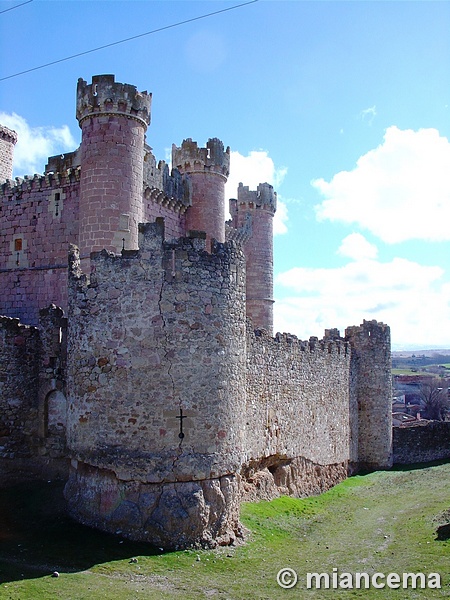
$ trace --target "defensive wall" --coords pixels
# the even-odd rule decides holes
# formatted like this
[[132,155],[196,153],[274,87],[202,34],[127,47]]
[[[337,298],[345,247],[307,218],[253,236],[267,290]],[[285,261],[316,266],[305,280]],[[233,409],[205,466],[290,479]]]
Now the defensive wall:
[[69,463],[66,444],[66,405],[65,392],[66,320],[61,309],[53,305],[40,311],[40,328],[20,324],[18,319],[0,317],[0,469],[3,485],[30,478],[67,477]]
[[405,427],[393,427],[393,463],[399,465],[404,465],[418,463],[424,463],[439,460],[450,459],[450,422],[444,422],[432,421],[425,424],[424,423]]

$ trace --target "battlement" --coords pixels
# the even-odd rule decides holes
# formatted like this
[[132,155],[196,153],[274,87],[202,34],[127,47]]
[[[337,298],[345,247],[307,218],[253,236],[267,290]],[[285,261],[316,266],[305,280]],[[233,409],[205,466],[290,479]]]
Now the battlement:
[[117,114],[139,121],[146,128],[150,123],[151,117],[150,113],[152,94],[145,91],[139,92],[135,85],[116,83],[114,75],[98,75],[92,77],[92,83],[88,84],[83,78],[78,79],[76,116],[80,125],[86,119],[95,116]]
[[[36,327],[24,324],[20,322],[19,318],[13,318],[4,316],[0,316],[0,329],[5,332],[9,335],[18,336],[28,336],[32,335],[37,331]],[[16,337],[13,343],[17,346],[23,345],[23,341],[22,337]]]
[[225,224],[225,230],[226,240],[232,240],[240,244],[244,244],[249,241],[252,235],[252,222],[251,215],[247,214],[244,222],[242,226],[237,228],[233,226],[233,222],[228,220]]
[[[325,334],[322,340],[312,335],[308,340],[302,340],[293,334],[277,332],[273,338],[267,331],[256,329],[253,332],[254,337],[263,340],[267,343],[270,339],[272,347],[275,347],[274,344],[284,351],[296,354],[300,352],[314,354],[332,354],[346,358],[350,356],[351,349],[349,343],[344,339],[340,337],[329,337],[328,332],[330,330],[325,330]],[[251,330],[251,320],[249,326]]]
[[16,132],[15,131],[8,128],[6,126],[0,125],[0,139],[8,142],[14,145],[16,144],[18,137]]
[[274,190],[273,186],[267,183],[261,183],[257,186],[257,190],[253,191],[249,190],[249,186],[245,186],[241,183],[239,183],[238,192],[238,197],[237,202],[240,204],[246,204],[254,207],[255,208],[263,208],[274,213],[276,212],[277,204],[277,194]]
[[21,196],[23,192],[38,191],[42,191],[71,184],[80,180],[80,167],[68,168],[65,172],[49,172],[44,175],[35,174],[32,176],[17,177],[13,180],[8,180],[0,185],[1,194],[5,200],[14,198],[17,202],[21,200]]
[[172,146],[172,164],[182,172],[187,172],[189,173],[207,171],[222,175],[225,179],[228,177],[230,168],[230,149],[228,146],[225,151],[222,141],[217,138],[210,138],[207,143],[205,148],[199,148],[197,143],[190,138],[186,138],[182,143],[181,147],[177,147],[174,143]]
[[379,342],[384,342],[384,345],[388,345],[390,350],[390,330],[389,326],[376,320],[363,320],[362,325],[349,327],[345,330],[345,339],[355,339],[371,341],[378,346]]
[[79,167],[81,163],[80,151],[79,147],[77,150],[70,152],[49,157],[44,171],[45,174],[52,173],[64,173],[71,169]]
[[145,146],[144,165],[144,196],[147,200],[151,200],[156,203],[178,212],[184,213],[188,207],[192,205],[192,188],[188,176],[182,175],[178,169],[172,169],[172,173],[170,173],[168,164],[164,161],[160,160],[157,165],[156,160],[149,146]]

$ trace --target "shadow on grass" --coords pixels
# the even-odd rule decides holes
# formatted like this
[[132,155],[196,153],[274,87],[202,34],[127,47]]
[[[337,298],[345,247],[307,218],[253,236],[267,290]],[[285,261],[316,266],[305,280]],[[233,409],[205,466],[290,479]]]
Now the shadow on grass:
[[432,467],[448,464],[450,464],[450,459],[441,459],[437,460],[428,462],[405,464],[394,464],[391,470],[394,471],[403,471],[422,470],[427,468]]
[[16,485],[0,490],[0,583],[17,580],[47,576],[53,572],[74,572],[88,569],[96,564],[130,558],[141,555],[147,556],[162,553],[157,549],[149,544],[130,541],[83,526],[70,519],[66,513],[62,482],[31,482]]

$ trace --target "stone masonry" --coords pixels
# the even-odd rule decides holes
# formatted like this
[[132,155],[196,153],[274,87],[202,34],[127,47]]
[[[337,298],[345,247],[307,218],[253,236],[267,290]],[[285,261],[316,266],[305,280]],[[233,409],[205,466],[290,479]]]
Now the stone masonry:
[[113,74],[77,81],[77,117],[83,134],[80,148],[63,156],[50,157],[44,174],[11,181],[14,132],[2,130],[0,156],[6,158],[2,174],[0,269],[0,337],[0,472],[4,482],[29,477],[65,477],[65,494],[70,514],[82,523],[166,548],[230,544],[242,536],[238,510],[242,499],[270,498],[282,494],[303,496],[322,492],[360,468],[383,468],[391,465],[391,430],[390,335],[388,326],[372,321],[348,328],[343,338],[336,329],[327,330],[323,339],[299,340],[290,334],[273,334],[273,217],[276,210],[276,192],[265,182],[253,191],[241,184],[230,204],[231,220],[226,222],[224,186],[230,170],[230,150],[214,137],[202,148],[189,138],[172,149],[172,171],[164,161],[157,162],[145,137],[150,120],[151,94],[115,81]]

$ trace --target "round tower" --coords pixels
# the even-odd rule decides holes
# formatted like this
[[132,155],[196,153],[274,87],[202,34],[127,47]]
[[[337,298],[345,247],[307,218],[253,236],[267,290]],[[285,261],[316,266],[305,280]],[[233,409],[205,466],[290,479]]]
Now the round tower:
[[224,152],[224,145],[218,138],[209,139],[205,148],[198,148],[197,142],[189,138],[183,141],[181,147],[172,146],[172,166],[178,169],[181,173],[188,174],[191,182],[192,190],[192,204],[188,209],[186,215],[186,230],[204,231],[207,236],[207,249],[211,250],[211,240],[214,239],[219,242],[225,242],[225,184],[229,175],[230,153],[229,146]]
[[0,125],[0,181],[4,181],[12,178],[13,170],[13,162],[14,146],[17,141],[17,133],[4,126]]
[[351,415],[351,426],[353,440],[357,448],[357,456],[353,457],[357,463],[356,468],[374,470],[392,467],[392,389],[390,328],[386,325],[373,319],[373,321],[364,321],[362,325],[346,328],[346,340],[350,341],[351,351],[350,380],[350,401],[354,408],[357,415]]
[[277,195],[270,184],[266,183],[259,184],[256,191],[250,191],[248,186],[244,186],[240,182],[238,190],[238,198],[230,200],[230,211],[232,218],[232,226],[237,229],[247,229],[249,234],[244,244],[244,251],[246,258],[246,305],[247,315],[252,321],[255,328],[266,329],[271,335],[273,330],[273,217],[276,211],[277,201]]
[[151,93],[137,91],[135,86],[115,82],[114,75],[93,76],[91,85],[79,78],[77,89],[77,108],[76,115],[82,130],[80,196],[80,219],[79,244],[82,263],[89,257],[90,252],[105,249],[117,253],[124,249],[136,249],[138,245],[138,223],[142,221],[143,215],[142,189],[143,183],[144,134],[150,121]]

